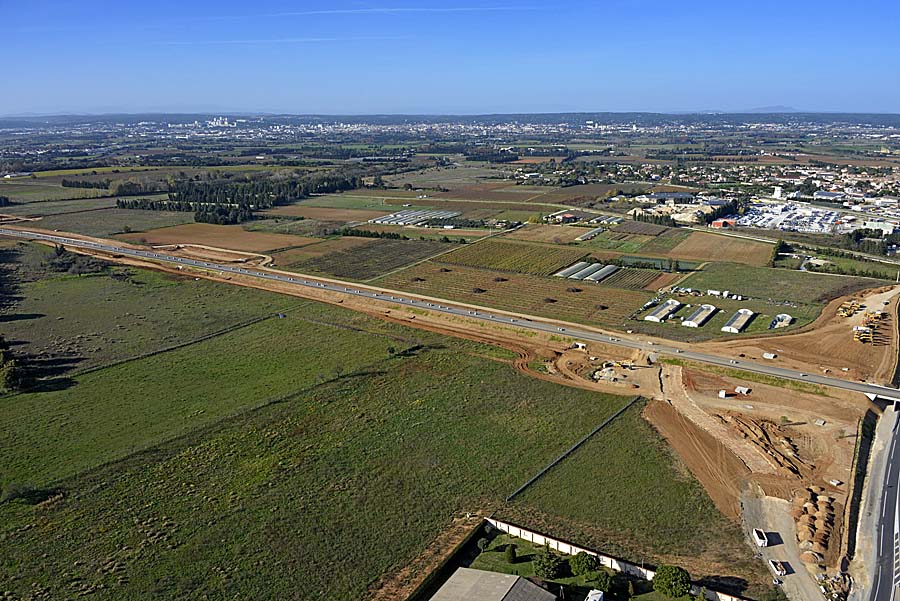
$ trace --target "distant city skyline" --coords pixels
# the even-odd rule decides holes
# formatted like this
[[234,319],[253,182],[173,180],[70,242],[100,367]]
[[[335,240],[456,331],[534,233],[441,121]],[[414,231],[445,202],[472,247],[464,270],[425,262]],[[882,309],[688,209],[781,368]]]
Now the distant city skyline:
[[83,2],[3,2],[5,26],[0,48],[10,60],[4,65],[5,94],[0,95],[0,115],[153,112],[334,114],[455,114],[581,112],[736,112],[776,106],[811,112],[900,112],[900,44],[895,31],[900,18],[900,3],[877,0],[848,10],[845,4],[831,1],[713,3],[612,0],[608,2],[473,1],[462,3],[414,2],[292,2],[265,0],[256,3],[196,1],[116,4],[90,0]]

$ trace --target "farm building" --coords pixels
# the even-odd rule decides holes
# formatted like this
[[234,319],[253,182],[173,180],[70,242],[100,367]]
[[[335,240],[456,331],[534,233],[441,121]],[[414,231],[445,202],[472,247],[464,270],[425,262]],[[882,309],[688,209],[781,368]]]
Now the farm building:
[[483,601],[556,601],[556,595],[523,578],[518,576],[462,567],[457,569],[442,587],[432,596],[430,601],[468,601],[477,599]]
[[585,261],[580,261],[554,274],[557,277],[568,277],[576,273],[581,270],[590,265],[590,263]]
[[593,263],[573,274],[569,276],[568,275],[569,279],[582,280],[591,275],[599,271],[604,268],[604,265],[600,263]]
[[606,265],[601,269],[586,277],[584,281],[600,282],[614,273],[620,269],[616,266],[612,265]]
[[572,210],[562,210],[544,217],[547,222],[564,223],[575,223],[581,221],[587,221],[597,216],[593,213],[588,213],[584,211]]
[[715,306],[708,304],[701,304],[689,317],[682,322],[681,326],[697,328],[700,327],[711,317],[716,313],[717,309]]
[[754,315],[753,311],[745,308],[741,308],[731,317],[721,329],[721,331],[736,334],[741,332],[751,320]]
[[788,314],[783,313],[775,316],[775,317],[769,325],[769,329],[777,329],[789,326],[793,321],[793,317]]
[[681,303],[673,299],[668,299],[643,319],[647,321],[659,323],[670,317],[673,314],[681,307]]

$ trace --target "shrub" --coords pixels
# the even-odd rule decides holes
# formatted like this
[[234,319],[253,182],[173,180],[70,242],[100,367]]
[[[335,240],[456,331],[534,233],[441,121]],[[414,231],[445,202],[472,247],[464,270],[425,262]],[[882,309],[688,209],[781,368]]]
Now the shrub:
[[[594,588],[603,591],[604,593],[608,593],[612,587],[613,579],[612,575],[608,572],[604,571],[599,571],[594,579]],[[630,589],[633,595],[633,588]]]
[[533,561],[534,571],[537,576],[544,579],[552,579],[557,578],[562,575],[564,562],[560,556],[550,549],[549,545],[545,545],[545,547],[538,553]]
[[484,538],[480,538],[477,542],[478,547],[481,552],[485,552],[487,549],[489,545],[489,543],[488,539]]
[[653,580],[653,589],[671,598],[678,598],[686,596],[690,592],[691,582],[691,578],[688,572],[681,567],[668,565],[664,565],[659,567]]
[[505,557],[506,561],[510,564],[516,563],[517,559],[516,545],[511,543],[506,546],[505,551]]
[[582,551],[577,554],[569,560],[569,563],[572,573],[577,576],[584,575],[597,570],[599,568],[596,556],[587,553]]

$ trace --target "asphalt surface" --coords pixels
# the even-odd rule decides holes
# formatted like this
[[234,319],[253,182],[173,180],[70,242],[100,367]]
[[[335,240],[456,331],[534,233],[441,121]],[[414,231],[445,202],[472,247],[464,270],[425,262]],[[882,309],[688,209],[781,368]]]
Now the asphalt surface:
[[870,601],[892,601],[900,584],[900,508],[898,490],[898,483],[900,483],[900,447],[897,443],[897,431],[899,422],[895,422],[882,488],[881,514],[878,528],[877,561],[875,577]]
[[504,324],[532,330],[564,335],[577,340],[592,341],[709,364],[793,380],[825,385],[870,395],[877,395],[900,400],[900,390],[873,384],[849,381],[780,367],[776,364],[762,364],[697,352],[644,340],[620,337],[581,329],[574,325],[558,325],[541,321],[537,318],[514,317],[480,309],[463,308],[406,296],[399,292],[388,293],[351,283],[344,284],[319,280],[299,274],[292,276],[242,267],[173,256],[148,250],[141,250],[66,237],[22,230],[0,228],[0,235],[35,240],[41,240],[71,247],[105,252],[142,259],[187,266],[290,284],[423,308],[428,310]]

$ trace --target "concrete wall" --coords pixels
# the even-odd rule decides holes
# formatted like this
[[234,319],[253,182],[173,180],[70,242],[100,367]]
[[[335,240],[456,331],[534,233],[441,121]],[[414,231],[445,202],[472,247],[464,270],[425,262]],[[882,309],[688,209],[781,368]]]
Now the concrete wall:
[[[600,564],[610,569],[646,580],[652,581],[655,575],[655,571],[584,548],[504,522],[491,518],[486,518],[486,522],[495,528],[512,536],[540,545],[548,544],[551,548],[565,554],[572,555],[583,552],[598,558]],[[746,601],[745,599],[706,588],[706,598],[710,601]],[[700,587],[695,585],[692,589],[692,595],[700,595]]]

